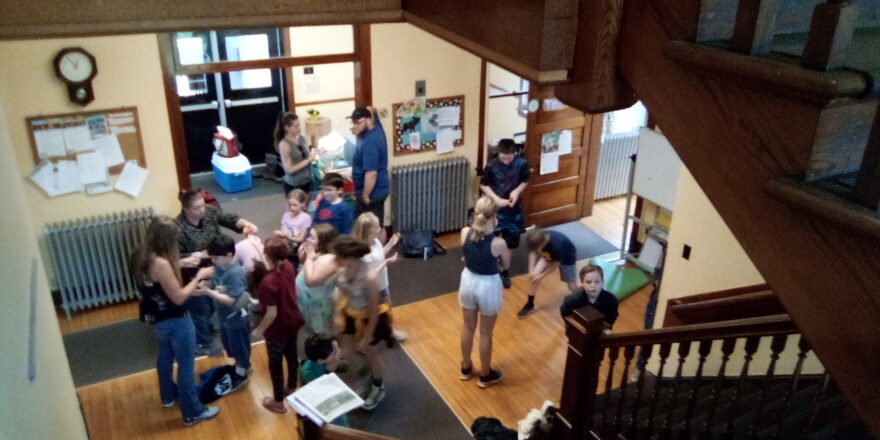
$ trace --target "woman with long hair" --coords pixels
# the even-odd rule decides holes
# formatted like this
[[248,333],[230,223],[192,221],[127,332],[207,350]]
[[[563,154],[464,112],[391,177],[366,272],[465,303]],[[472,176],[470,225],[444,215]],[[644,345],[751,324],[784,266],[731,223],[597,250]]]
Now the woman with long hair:
[[[189,426],[215,417],[219,411],[219,407],[202,405],[196,392],[194,370],[195,328],[182,304],[195,293],[198,284],[201,279],[210,279],[213,273],[213,267],[200,268],[193,279],[182,286],[179,262],[178,242],[179,226],[171,217],[159,216],[149,224],[144,243],[133,252],[130,259],[130,267],[141,296],[140,309],[141,319],[151,325],[159,342],[159,351],[156,365],[162,407],[171,407],[179,400],[184,423]],[[173,379],[173,363],[178,363],[177,384]]]
[[498,266],[499,258],[503,267],[509,267],[510,253],[503,238],[493,236],[497,222],[498,207],[489,196],[483,196],[476,202],[473,224],[461,230],[461,237],[465,266],[462,271],[459,292],[459,302],[463,310],[464,325],[461,335],[461,345],[462,361],[460,367],[460,380],[470,380],[473,369],[471,358],[474,334],[478,325],[480,333],[479,353],[481,362],[481,372],[477,386],[487,388],[501,381],[501,371],[491,369],[492,341],[493,331],[502,303],[502,283]]
[[274,130],[274,140],[276,148],[279,153],[284,171],[283,184],[285,195],[295,188],[299,188],[308,194],[313,188],[312,175],[310,165],[316,158],[316,153],[308,147],[305,139],[301,134],[301,124],[297,115],[292,112],[280,112]]

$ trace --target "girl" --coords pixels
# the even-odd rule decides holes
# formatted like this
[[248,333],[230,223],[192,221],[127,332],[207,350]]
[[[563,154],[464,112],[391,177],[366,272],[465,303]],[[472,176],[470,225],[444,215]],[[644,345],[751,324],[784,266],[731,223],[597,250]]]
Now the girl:
[[294,252],[305,239],[307,232],[312,224],[312,218],[306,211],[309,199],[308,193],[296,187],[287,194],[287,199],[289,210],[283,214],[281,221],[281,226],[280,230],[275,231],[275,234],[288,240],[292,248],[292,254],[296,255]]
[[332,250],[339,268],[337,286],[344,297],[345,306],[341,306],[344,323],[344,334],[354,335],[358,352],[364,353],[371,372],[371,381],[369,390],[365,393],[363,408],[367,410],[373,410],[385,396],[382,374],[382,365],[379,358],[376,345],[383,340],[390,344],[393,339],[388,321],[388,304],[380,304],[377,279],[362,258],[371,250],[365,242],[350,236],[342,236],[333,241]]
[[[370,253],[364,257],[364,262],[370,267],[377,279],[380,299],[382,303],[392,306],[390,298],[387,264],[395,262],[398,257],[398,253],[389,258],[385,258],[395,247],[399,241],[401,235],[397,232],[389,238],[387,244],[383,246],[379,238],[382,228],[376,215],[370,212],[365,212],[356,219],[353,231],[353,236],[369,244],[370,248]],[[401,342],[405,340],[407,336],[406,332],[393,330],[393,335],[396,340]],[[392,325],[392,316],[389,309],[389,325]]]
[[[184,423],[189,426],[215,417],[220,409],[215,406],[206,407],[199,400],[195,385],[194,370],[195,328],[182,304],[193,295],[200,280],[210,279],[213,274],[213,267],[199,268],[194,278],[182,287],[177,238],[179,231],[178,225],[171,217],[159,216],[150,223],[144,243],[132,253],[130,261],[131,270],[141,296],[140,311],[141,319],[150,324],[154,330],[159,343],[159,351],[156,363],[162,407],[172,407],[179,399]],[[178,364],[177,385],[173,379],[173,365],[176,360]]]
[[335,335],[333,324],[336,304],[334,293],[336,282],[335,276],[337,269],[336,259],[333,254],[329,253],[329,246],[338,236],[338,232],[330,224],[319,224],[312,228],[305,243],[300,249],[299,258],[302,263],[302,268],[296,279],[296,289],[299,306],[305,321],[305,328],[308,333],[314,333],[329,337]]
[[[265,396],[261,403],[265,408],[278,413],[287,412],[283,399],[296,387],[298,362],[297,351],[297,333],[304,323],[298,307],[294,287],[296,272],[292,265],[287,259],[289,249],[286,241],[279,237],[271,237],[266,241],[264,252],[266,257],[268,273],[260,280],[258,291],[258,296],[264,312],[263,318],[251,333],[255,339],[264,338],[268,356],[268,365],[273,388],[273,397]],[[287,387],[284,383],[283,359],[287,359]]]
[[502,302],[502,284],[498,267],[500,258],[502,267],[509,267],[510,253],[503,238],[493,236],[497,222],[498,207],[489,196],[483,196],[476,202],[474,220],[472,226],[464,228],[461,233],[462,246],[465,263],[465,267],[462,272],[459,290],[459,302],[463,310],[464,324],[461,336],[461,346],[462,358],[460,379],[466,380],[470,379],[473,368],[471,357],[474,333],[478,323],[480,328],[480,344],[479,349],[482,371],[477,385],[482,388],[488,388],[501,380],[501,371],[491,369],[492,339],[493,331]]
[[310,150],[305,139],[301,134],[301,125],[296,114],[291,112],[283,112],[279,114],[274,133],[275,144],[280,156],[285,174],[283,178],[283,185],[286,194],[296,187],[307,193],[311,192],[313,186],[310,165],[316,158],[315,150]]

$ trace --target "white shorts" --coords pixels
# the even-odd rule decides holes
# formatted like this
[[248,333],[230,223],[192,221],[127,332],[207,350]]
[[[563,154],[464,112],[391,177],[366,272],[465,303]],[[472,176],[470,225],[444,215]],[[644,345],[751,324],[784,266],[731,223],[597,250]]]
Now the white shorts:
[[502,282],[499,274],[487,275],[483,275],[475,274],[464,267],[461,276],[459,291],[459,303],[462,308],[470,310],[478,310],[482,316],[492,316],[496,315],[500,312],[502,303]]

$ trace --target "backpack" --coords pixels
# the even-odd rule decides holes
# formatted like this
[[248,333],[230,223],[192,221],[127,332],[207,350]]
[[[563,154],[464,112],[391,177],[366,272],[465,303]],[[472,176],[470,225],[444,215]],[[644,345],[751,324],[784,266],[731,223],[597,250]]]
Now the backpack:
[[201,375],[199,384],[197,388],[199,399],[204,405],[213,402],[223,396],[237,390],[242,380],[235,372],[235,365],[224,365],[211,368]]
[[426,260],[435,255],[445,255],[447,250],[436,241],[432,230],[416,230],[418,231],[401,232],[401,239],[399,243],[399,250],[402,256],[409,258],[422,258]]

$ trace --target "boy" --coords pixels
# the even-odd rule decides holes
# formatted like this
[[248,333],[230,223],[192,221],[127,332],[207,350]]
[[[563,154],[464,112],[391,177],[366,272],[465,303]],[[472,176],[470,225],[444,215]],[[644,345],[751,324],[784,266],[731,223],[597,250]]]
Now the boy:
[[[302,365],[299,370],[302,386],[325,374],[331,373],[336,371],[340,360],[340,351],[337,341],[334,339],[316,334],[312,334],[305,340],[304,349],[307,359]],[[348,425],[347,416],[344,414],[331,422],[334,424],[347,427]]]
[[351,232],[354,221],[353,213],[351,208],[348,204],[344,203],[342,198],[343,178],[339,173],[327,173],[323,179],[320,187],[322,196],[316,208],[315,215],[314,224],[329,223],[342,235],[348,234]]
[[214,299],[218,317],[220,322],[222,343],[229,356],[235,359],[235,374],[230,392],[235,391],[247,383],[249,379],[251,346],[248,314],[235,306],[236,302],[245,292],[247,288],[247,279],[243,267],[235,262],[235,244],[233,238],[221,234],[209,243],[207,250],[214,266],[214,275],[212,281],[213,289],[209,288],[207,282],[201,285],[203,293]]
[[576,262],[576,249],[572,242],[563,234],[552,230],[543,231],[538,227],[526,233],[527,244],[529,249],[529,282],[528,303],[516,314],[520,318],[524,318],[534,310],[534,297],[543,278],[558,268],[561,280],[567,283],[569,291],[573,294],[577,289],[575,266]]
[[[508,249],[515,249],[519,246],[520,235],[523,231],[523,219],[520,200],[520,196],[527,186],[530,173],[527,160],[518,154],[520,147],[511,139],[504,138],[499,141],[497,147],[497,156],[488,162],[481,178],[480,187],[483,193],[491,198],[499,208],[497,217],[498,223],[495,234],[505,239]],[[504,288],[510,288],[512,284],[507,268],[502,267],[501,275]]]
[[602,268],[595,265],[589,264],[581,269],[579,273],[579,277],[583,287],[577,291],[566,296],[560,308],[560,312],[563,318],[570,315],[577,309],[587,305],[591,305],[604,315],[604,319],[608,329],[611,329],[618,316],[618,300],[614,295],[604,289],[604,274]]

